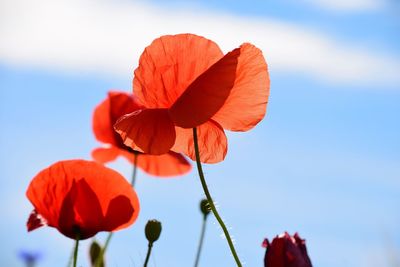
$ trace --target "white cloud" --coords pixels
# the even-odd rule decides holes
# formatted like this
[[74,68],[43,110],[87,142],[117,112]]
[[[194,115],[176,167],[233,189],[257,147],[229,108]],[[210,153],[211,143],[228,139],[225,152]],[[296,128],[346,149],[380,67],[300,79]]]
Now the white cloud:
[[163,34],[190,32],[205,36],[217,42],[226,53],[246,41],[253,43],[262,49],[270,67],[271,73],[280,72],[299,73],[324,81],[339,84],[378,85],[398,85],[400,81],[400,58],[365,49],[362,45],[344,43],[336,40],[327,35],[296,25],[268,19],[255,19],[225,15],[192,9],[170,10],[161,9],[141,3],[123,1],[61,0],[57,1],[47,0],[38,1],[20,0],[11,0],[6,3],[1,1],[0,28],[0,62],[21,66],[28,66],[68,71],[118,75],[131,78],[132,72],[137,65],[139,57],[144,48],[155,38]]
[[320,7],[326,9],[337,11],[365,11],[378,10],[382,8],[386,5],[385,0],[303,0],[305,1]]

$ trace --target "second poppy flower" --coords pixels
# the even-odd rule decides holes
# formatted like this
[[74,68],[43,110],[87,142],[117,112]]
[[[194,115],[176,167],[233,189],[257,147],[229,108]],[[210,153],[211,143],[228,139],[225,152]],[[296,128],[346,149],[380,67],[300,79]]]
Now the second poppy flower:
[[[150,174],[158,176],[172,176],[186,174],[191,168],[190,163],[180,154],[171,151],[162,155],[155,155],[145,154],[134,150],[130,147],[125,145],[121,137],[114,131],[113,126],[116,121],[124,114],[131,113],[143,109],[134,95],[124,92],[112,91],[108,93],[108,97],[95,108],[93,116],[93,129],[96,139],[106,144],[105,146],[92,150],[92,156],[97,162],[106,163],[115,160],[118,156],[122,156],[133,164],[135,164],[144,171]],[[137,158],[135,162],[135,152]]]

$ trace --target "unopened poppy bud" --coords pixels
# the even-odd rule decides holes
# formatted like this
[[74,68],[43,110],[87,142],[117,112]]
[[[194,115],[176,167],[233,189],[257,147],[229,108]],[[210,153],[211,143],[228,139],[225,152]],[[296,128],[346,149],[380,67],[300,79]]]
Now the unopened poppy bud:
[[207,199],[203,199],[200,203],[200,209],[204,216],[205,218],[208,214],[209,216],[210,211],[211,211],[209,203]]
[[96,266],[96,263],[100,261],[100,266],[102,267],[104,266],[104,262],[103,259],[99,259],[101,253],[101,249],[102,249],[98,242],[94,241],[93,241],[90,247],[89,253],[90,257],[90,259],[92,266]]
[[311,261],[307,253],[306,245],[305,244],[305,240],[300,238],[300,236],[296,233],[292,237],[286,232],[281,235],[274,238],[271,243],[266,239],[265,239],[263,243],[263,247],[266,247],[266,251],[264,259],[264,266],[267,267],[285,266],[292,267],[312,267]]
[[151,243],[155,242],[159,237],[162,229],[161,222],[158,221],[154,219],[155,220],[149,220],[146,225],[145,228],[145,233],[147,240]]

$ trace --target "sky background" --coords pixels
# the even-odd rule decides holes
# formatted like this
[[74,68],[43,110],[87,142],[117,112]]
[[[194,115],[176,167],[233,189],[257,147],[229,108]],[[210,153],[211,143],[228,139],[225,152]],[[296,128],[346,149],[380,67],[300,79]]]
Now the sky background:
[[[400,1],[370,0],[195,1],[62,0],[54,1],[0,0],[0,180],[0,215],[1,253],[0,266],[24,266],[17,256],[18,250],[40,251],[43,255],[39,265],[43,267],[66,266],[74,242],[51,228],[44,228],[27,234],[25,224],[32,207],[24,195],[30,180],[42,169],[59,160],[78,158],[90,159],[90,151],[100,145],[94,138],[91,128],[91,118],[94,107],[105,98],[109,89],[131,90],[132,73],[144,48],[160,35],[188,32],[204,36],[217,42],[225,53],[245,42],[250,42],[261,48],[269,65],[271,80],[271,93],[265,119],[254,129],[245,133],[228,133],[229,150],[224,162],[205,166],[207,182],[221,213],[236,240],[236,247],[245,266],[262,266],[264,250],[260,245],[265,237],[271,238],[285,231],[292,234],[297,231],[306,239],[310,257],[315,267],[396,267],[400,266],[400,50]],[[201,225],[201,215],[197,206],[203,195],[195,169],[186,176],[167,179],[151,177],[139,171],[136,189],[141,202],[141,214],[133,226],[114,235],[107,254],[108,266],[142,266],[146,254],[147,244],[143,231],[147,219],[157,218],[163,225],[162,235],[155,245],[149,266],[187,267],[193,264]],[[200,266],[235,266],[228,247],[215,220],[210,217]],[[129,178],[133,167],[121,159],[109,165]],[[87,246],[91,241],[83,241],[79,251],[79,266],[89,266]],[[103,241],[106,234],[99,234],[96,239]]]

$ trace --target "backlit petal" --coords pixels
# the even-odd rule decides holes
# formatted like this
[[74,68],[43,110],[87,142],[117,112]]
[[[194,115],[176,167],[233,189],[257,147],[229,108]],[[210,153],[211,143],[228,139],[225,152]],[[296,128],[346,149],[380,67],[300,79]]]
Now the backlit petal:
[[93,116],[93,131],[97,140],[106,143],[111,144],[115,146],[122,146],[122,141],[119,135],[114,131],[113,126],[116,121],[123,115],[133,112],[142,108],[137,99],[131,94],[125,92],[113,91],[109,91],[107,98],[103,101],[95,108]]
[[170,109],[170,115],[175,124],[176,125],[183,128],[192,128],[204,123],[212,117],[224,104],[230,93],[230,92],[234,85],[237,70],[238,58],[240,55],[240,49],[236,49],[226,55],[196,79],[180,97],[176,101]]
[[58,226],[58,230],[65,235],[73,239],[78,235],[84,239],[94,235],[103,229],[103,216],[102,209],[98,197],[91,187],[85,179],[73,179],[71,187],[63,201],[60,212]]
[[135,71],[135,77],[133,83],[134,92],[138,97],[142,104],[149,108],[169,108],[182,93],[195,79],[223,56],[223,54],[217,44],[212,41],[205,38],[191,34],[179,34],[177,35],[166,35],[154,40],[150,46],[146,47],[140,58],[138,67]]
[[235,84],[221,109],[211,118],[221,124],[224,129],[235,131],[246,131],[254,127],[258,122],[262,120],[265,115],[269,95],[270,83],[267,65],[261,51],[251,44],[245,43],[240,48],[240,55],[238,58],[238,64],[236,74]]
[[104,164],[105,163],[113,161],[120,155],[120,149],[119,149],[116,147],[112,146],[112,147],[105,148],[107,147],[101,148],[97,148],[93,150],[91,154],[93,159],[97,162]]
[[114,126],[115,130],[120,134],[125,144],[135,150],[139,150],[149,154],[160,155],[168,152],[175,142],[175,132],[174,125],[169,116],[167,109],[146,109],[138,111],[122,116]]
[[97,106],[94,111],[93,116],[93,121],[92,125],[94,134],[97,140],[98,140],[105,143],[117,145],[114,139],[114,132],[112,127],[113,125],[110,116],[110,100],[111,99],[107,98]]
[[[221,161],[225,158],[227,151],[227,141],[225,133],[221,126],[217,123],[211,120],[197,127],[197,131],[199,147],[200,157],[201,162],[206,163],[216,163]],[[175,144],[171,150],[176,152],[185,154],[193,160],[196,160],[194,147],[193,136],[193,129],[187,129],[176,127],[176,132],[177,136]]]
[[173,152],[168,153],[163,155],[158,155],[138,154],[137,162],[137,166],[146,172],[152,175],[159,176],[173,176],[185,174],[191,170],[191,166],[189,162],[181,155],[177,153]]

